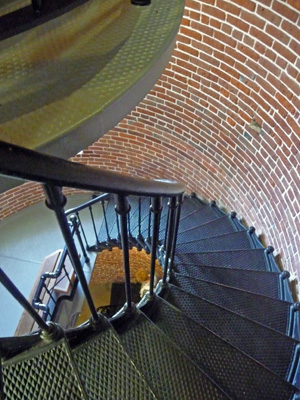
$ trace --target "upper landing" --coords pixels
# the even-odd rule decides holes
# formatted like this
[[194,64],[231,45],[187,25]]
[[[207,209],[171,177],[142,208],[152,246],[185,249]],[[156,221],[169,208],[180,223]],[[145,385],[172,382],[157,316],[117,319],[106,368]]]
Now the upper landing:
[[[171,56],[183,12],[184,4],[183,0],[152,0],[151,5],[142,7],[132,5],[129,0],[90,0],[53,19],[31,29],[0,41],[0,140],[49,153],[66,158],[72,156],[98,139],[131,111],[153,86],[163,71]],[[15,0],[9,7],[25,6],[26,0]],[[0,18],[5,12],[6,2],[0,0]]]

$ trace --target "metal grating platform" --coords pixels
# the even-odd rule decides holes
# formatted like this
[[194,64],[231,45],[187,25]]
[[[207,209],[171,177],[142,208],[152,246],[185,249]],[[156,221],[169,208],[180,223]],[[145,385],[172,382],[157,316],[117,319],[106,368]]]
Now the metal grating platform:
[[69,349],[67,344],[62,338],[59,342],[34,348],[20,356],[2,363],[2,373],[3,377],[5,398],[11,400],[64,400],[68,399],[73,400],[82,400],[87,399],[85,394],[75,367],[72,361]]
[[135,364],[142,372],[152,388],[161,400],[196,400],[202,400],[229,399],[219,388],[218,389],[211,379],[207,376],[186,356],[171,343],[169,339],[165,336],[144,316],[141,313],[138,318],[120,335],[122,341],[130,356]]
[[12,143],[49,152],[66,158],[72,156],[95,141],[121,120],[148,92],[164,70],[172,53],[183,12],[184,4],[183,0],[152,1],[149,7],[136,7],[126,0],[91,0],[62,15],[28,31],[0,42],[0,94],[1,98],[0,139]]
[[143,399],[152,400],[157,399],[137,369],[134,365],[118,340],[112,329],[107,329],[84,343],[73,351],[75,361],[85,386],[89,399],[98,400],[98,399],[121,400]]

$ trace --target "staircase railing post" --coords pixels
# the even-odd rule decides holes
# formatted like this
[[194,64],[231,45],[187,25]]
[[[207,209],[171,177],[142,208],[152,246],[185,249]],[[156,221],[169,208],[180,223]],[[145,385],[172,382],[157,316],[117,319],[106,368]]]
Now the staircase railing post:
[[172,247],[170,257],[170,268],[173,268],[173,266],[175,255],[177,241],[178,231],[180,219],[181,210],[181,206],[183,202],[183,194],[177,197],[176,210],[175,222],[173,238]]
[[168,203],[169,210],[168,211],[168,228],[166,232],[167,237],[166,244],[166,248],[164,264],[163,280],[163,284],[166,284],[167,279],[167,275],[170,264],[170,258],[172,247],[174,231],[175,219],[176,203],[177,205],[176,197],[171,197]]
[[132,300],[131,291],[130,274],[129,251],[128,239],[127,222],[127,215],[130,211],[130,206],[128,201],[128,197],[123,195],[116,195],[116,205],[115,210],[120,216],[120,232],[122,249],[123,257],[123,264],[125,279],[125,288],[126,294],[127,310],[130,311],[132,310]]
[[162,207],[162,198],[160,197],[153,197],[151,200],[151,204],[150,209],[153,214],[153,225],[152,240],[151,253],[150,276],[150,297],[152,297],[154,292],[154,285],[155,267],[157,247],[159,237],[159,233],[160,219]]
[[77,215],[71,215],[70,218],[70,220],[74,228],[75,233],[77,237],[79,244],[83,253],[84,259],[85,257],[85,262],[87,262],[87,264],[90,260],[86,252],[81,236],[79,229],[79,222],[76,216]]
[[92,298],[89,289],[81,264],[77,251],[73,237],[71,233],[69,225],[64,211],[64,207],[66,203],[66,199],[62,192],[61,187],[50,185],[52,184],[44,184],[43,186],[46,197],[46,206],[54,211],[66,244],[69,254],[71,260],[75,271],[81,285],[88,305],[92,315],[94,322],[99,321],[99,317]]

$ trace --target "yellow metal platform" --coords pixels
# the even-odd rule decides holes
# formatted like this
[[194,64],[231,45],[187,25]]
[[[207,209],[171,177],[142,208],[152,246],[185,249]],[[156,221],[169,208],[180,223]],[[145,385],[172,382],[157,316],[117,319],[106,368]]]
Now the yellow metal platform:
[[[170,58],[181,19],[184,5],[182,0],[153,0],[150,6],[141,7],[131,5],[130,0],[91,0],[86,3],[53,20],[47,22],[32,29],[0,42],[0,140],[64,157],[70,157],[96,140],[117,123],[141,100],[156,82]],[[12,10],[29,2],[22,0],[9,3]],[[0,0],[0,15],[4,13],[7,6],[5,1]]]

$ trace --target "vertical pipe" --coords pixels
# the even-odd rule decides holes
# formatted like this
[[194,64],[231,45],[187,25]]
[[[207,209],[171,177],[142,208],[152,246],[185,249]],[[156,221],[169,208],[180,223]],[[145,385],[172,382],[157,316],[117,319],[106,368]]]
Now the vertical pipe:
[[168,203],[169,210],[168,225],[168,229],[166,232],[167,236],[166,245],[165,260],[164,264],[163,283],[164,284],[166,283],[169,264],[169,260],[172,246],[174,229],[175,219],[176,198],[177,197],[172,197]]
[[155,197],[151,199],[151,205],[150,209],[153,214],[153,222],[152,243],[151,252],[150,275],[150,295],[152,298],[154,291],[154,286],[155,266],[157,246],[159,237],[159,231],[160,219],[162,207],[162,201],[161,197]]
[[127,310],[131,312],[132,306],[132,302],[130,276],[129,251],[128,241],[127,222],[127,215],[130,210],[130,206],[128,202],[128,197],[123,195],[117,195],[116,198],[116,208],[115,206],[116,211],[120,216],[120,231],[122,248],[123,258],[123,264],[125,279],[125,288],[126,294]]
[[87,282],[84,274],[74,241],[68,223],[64,210],[64,207],[66,203],[66,199],[62,192],[61,188],[50,184],[44,184],[43,186],[46,197],[46,206],[54,211],[66,244],[69,254],[71,260],[75,271],[81,285],[90,310],[94,321],[98,321],[99,319]]

